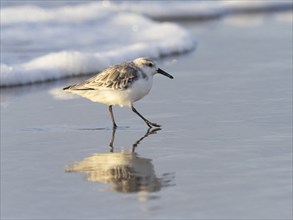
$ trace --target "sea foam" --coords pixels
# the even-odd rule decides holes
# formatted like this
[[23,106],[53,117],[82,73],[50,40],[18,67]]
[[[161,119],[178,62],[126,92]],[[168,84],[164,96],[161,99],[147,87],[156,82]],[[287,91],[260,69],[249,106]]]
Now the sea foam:
[[195,47],[195,41],[193,36],[187,31],[181,27],[175,24],[166,22],[160,23],[138,14],[121,11],[111,8],[103,7],[103,5],[98,3],[71,6],[64,6],[56,8],[43,8],[35,6],[30,6],[10,7],[1,9],[1,22],[3,50],[1,64],[1,86],[6,86],[26,84],[40,82],[78,75],[94,73],[100,71],[106,67],[113,64],[133,59],[140,56],[146,56],[154,58],[175,53],[179,53],[190,50]]
[[32,5],[25,4],[17,5],[7,2],[1,6],[1,86],[9,86],[27,84],[59,79],[61,78],[98,72],[111,65],[141,56],[146,56],[154,58],[192,50],[196,44],[195,37],[182,27],[174,23],[168,22],[159,22],[154,20],[163,20],[169,18],[207,18],[248,11],[280,9],[291,7],[293,3],[280,1],[273,2],[267,1],[260,1],[256,3],[249,1],[226,2],[220,0],[216,2],[204,1],[192,1],[188,2],[174,1],[137,2],[127,1],[115,2],[107,1],[91,2],[67,5],[67,3],[51,5],[47,2],[43,3],[37,1]]

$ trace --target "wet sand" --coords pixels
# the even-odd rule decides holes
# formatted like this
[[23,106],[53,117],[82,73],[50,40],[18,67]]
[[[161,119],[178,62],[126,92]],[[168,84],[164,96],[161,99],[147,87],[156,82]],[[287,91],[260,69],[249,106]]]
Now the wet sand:
[[161,130],[148,133],[145,123],[127,108],[114,108],[118,130],[112,134],[111,121],[106,106],[89,102],[83,98],[63,100],[58,92],[63,86],[82,80],[77,78],[29,86],[1,89],[1,219],[141,219],[146,218],[189,219],[292,219],[292,25],[283,13],[272,14],[268,13],[257,16],[238,16],[201,23],[189,22],[181,23],[196,35],[198,42],[197,48],[193,53],[162,59],[159,66],[174,76],[174,81],[156,75],[151,93],[134,106],[150,120],[163,125]]

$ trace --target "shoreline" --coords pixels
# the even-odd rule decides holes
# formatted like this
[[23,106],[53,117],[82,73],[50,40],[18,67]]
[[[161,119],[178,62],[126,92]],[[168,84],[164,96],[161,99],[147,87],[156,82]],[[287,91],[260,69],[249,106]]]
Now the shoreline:
[[[174,80],[168,80],[162,77],[155,77],[151,92],[136,105],[137,109],[149,119],[163,125],[162,129],[155,134],[144,138],[135,150],[138,156],[131,153],[134,144],[145,135],[148,126],[128,108],[114,108],[115,114],[119,128],[115,135],[114,150],[115,154],[111,154],[111,142],[113,137],[110,118],[105,105],[93,103],[84,99],[63,99],[58,92],[64,86],[81,80],[80,76],[47,83],[1,89],[1,218],[33,219],[112,218],[138,219],[147,218],[157,219],[162,218],[213,218],[234,219],[240,216],[247,219],[288,219],[292,217],[292,114],[292,30],[292,23],[275,17],[266,16],[249,19],[237,16],[235,21],[221,19],[202,23],[181,23],[200,40],[195,52],[159,60],[161,68],[174,75]],[[131,193],[127,193],[127,189],[134,189],[138,180],[145,180],[147,186]],[[74,164],[82,168],[73,173],[65,172],[67,167]],[[138,172],[128,172],[127,164],[131,169],[139,168]],[[124,179],[120,180],[114,175],[105,174],[120,174]],[[120,173],[112,167],[120,165]],[[121,189],[125,189],[125,193],[117,193]],[[98,172],[104,171],[104,176]],[[102,182],[107,178],[108,182]]]

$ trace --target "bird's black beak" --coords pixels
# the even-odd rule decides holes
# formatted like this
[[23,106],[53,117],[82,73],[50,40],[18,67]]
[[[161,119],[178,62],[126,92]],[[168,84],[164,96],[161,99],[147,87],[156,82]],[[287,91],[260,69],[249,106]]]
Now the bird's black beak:
[[163,75],[172,79],[175,78],[169,74],[161,69],[159,68],[158,68],[157,72]]

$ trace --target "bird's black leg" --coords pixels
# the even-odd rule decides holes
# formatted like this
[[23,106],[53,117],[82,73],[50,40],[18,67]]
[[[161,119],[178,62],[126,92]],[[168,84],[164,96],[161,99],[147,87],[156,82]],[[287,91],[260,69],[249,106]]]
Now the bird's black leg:
[[134,107],[135,106],[131,106],[133,112],[135,112],[138,116],[144,120],[147,125],[151,128],[152,127],[160,127],[162,126],[155,123],[153,123],[148,120],[141,115]]
[[117,127],[117,125],[116,125],[113,113],[112,109],[112,105],[110,105],[109,108],[109,110],[111,117],[113,125],[113,129],[116,129]]
[[112,132],[112,136],[109,146],[110,148],[110,152],[114,152],[114,142],[115,138],[116,128],[113,128]]

